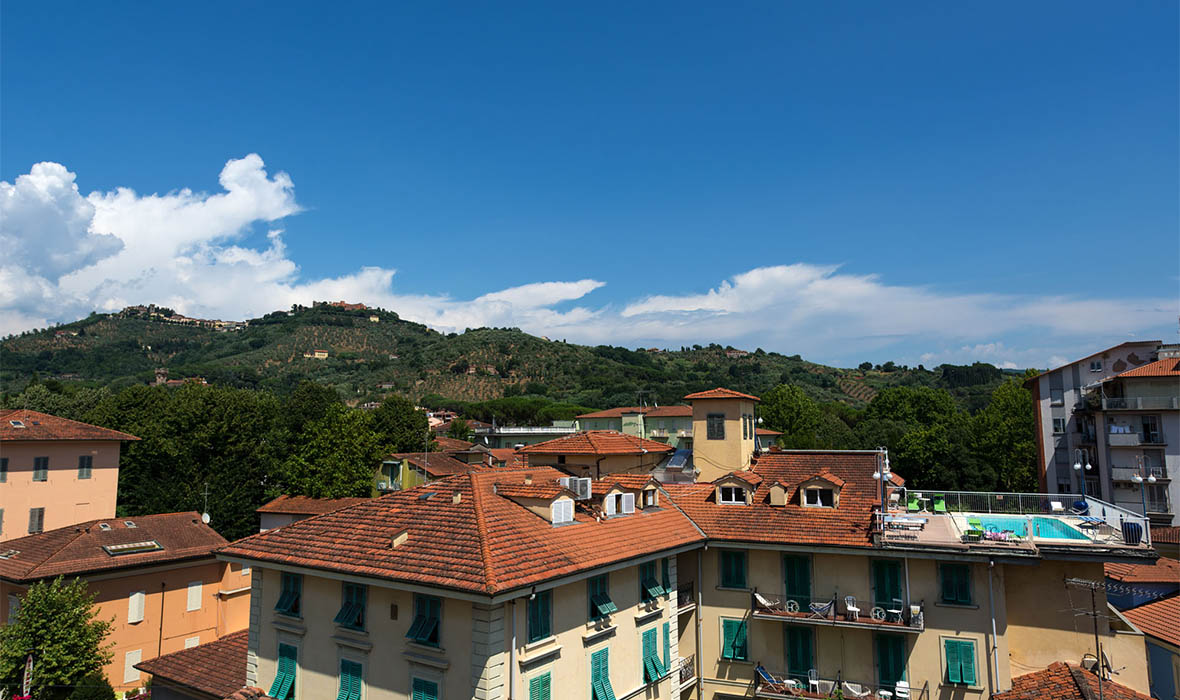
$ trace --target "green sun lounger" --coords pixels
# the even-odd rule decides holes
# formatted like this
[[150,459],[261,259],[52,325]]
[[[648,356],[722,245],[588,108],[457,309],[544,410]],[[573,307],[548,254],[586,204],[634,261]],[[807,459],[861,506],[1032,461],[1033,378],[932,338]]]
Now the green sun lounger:
[[909,494],[907,501],[907,512],[918,512],[920,509],[920,504],[919,497],[915,494]]
[[940,513],[944,514],[948,512],[947,509],[944,494],[935,494],[933,497],[933,509],[935,513]]

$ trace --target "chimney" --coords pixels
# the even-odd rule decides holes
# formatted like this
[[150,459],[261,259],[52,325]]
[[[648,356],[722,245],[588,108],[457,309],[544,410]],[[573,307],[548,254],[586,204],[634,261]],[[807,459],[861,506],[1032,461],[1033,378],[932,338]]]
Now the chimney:
[[533,481],[531,473],[527,473],[525,474],[524,483],[526,485],[532,485]]
[[462,496],[460,492],[457,491],[452,494],[452,504],[458,504],[461,502]]

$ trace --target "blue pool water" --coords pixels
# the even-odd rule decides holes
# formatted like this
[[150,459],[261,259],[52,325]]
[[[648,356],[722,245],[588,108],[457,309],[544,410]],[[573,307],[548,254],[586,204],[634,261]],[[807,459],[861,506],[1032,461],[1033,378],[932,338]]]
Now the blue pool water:
[[[1088,540],[1089,538],[1071,526],[1060,520],[1053,518],[1034,516],[1032,520],[1034,529],[1034,536],[1048,538],[1082,540]],[[1020,536],[1027,536],[1027,519],[1023,517],[1000,516],[990,515],[978,515],[977,517],[983,525],[984,531],[993,529],[999,531],[1010,530]]]

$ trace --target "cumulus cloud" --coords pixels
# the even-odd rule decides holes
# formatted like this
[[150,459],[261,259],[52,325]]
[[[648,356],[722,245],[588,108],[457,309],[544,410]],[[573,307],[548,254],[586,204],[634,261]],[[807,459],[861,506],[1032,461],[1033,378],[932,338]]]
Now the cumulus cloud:
[[[126,188],[81,195],[74,174],[58,163],[38,163],[12,183],[0,182],[0,244],[7,253],[0,263],[0,332],[7,333],[140,303],[158,303],[192,316],[241,320],[317,299],[347,299],[395,310],[404,317],[445,331],[484,326],[517,326],[529,332],[578,342],[663,346],[714,342],[800,353],[814,360],[855,364],[868,357],[931,365],[980,359],[1007,367],[1040,366],[1173,323],[1177,313],[1176,299],[1100,299],[1069,296],[1036,297],[1012,294],[950,294],[928,287],[888,284],[880,275],[844,273],[840,266],[803,263],[760,267],[733,276],[702,292],[655,294],[620,305],[577,303],[605,285],[596,279],[538,282],[489,292],[469,300],[394,290],[395,269],[364,266],[349,274],[323,279],[306,279],[284,245],[280,221],[301,211],[287,173],[268,174],[262,158],[252,154],[227,162],[219,176],[220,191],[206,194],[185,189],[164,194],[141,194]],[[255,229],[269,232],[262,246],[245,244]]]

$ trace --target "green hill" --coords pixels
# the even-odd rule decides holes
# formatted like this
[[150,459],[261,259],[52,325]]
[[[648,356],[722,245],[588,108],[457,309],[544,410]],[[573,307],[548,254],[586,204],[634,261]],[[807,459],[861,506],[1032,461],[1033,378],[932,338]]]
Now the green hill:
[[[892,363],[873,369],[839,369],[760,349],[745,353],[714,344],[657,352],[609,346],[591,347],[546,340],[512,328],[483,328],[447,335],[399,318],[395,312],[318,306],[271,313],[231,331],[168,321],[169,310],[128,309],[116,314],[95,314],[76,322],[10,337],[0,342],[0,380],[6,393],[17,392],[35,378],[117,387],[153,382],[156,368],[167,368],[170,378],[204,377],[210,383],[287,392],[305,378],[334,386],[355,403],[378,399],[391,392],[417,399],[433,395],[469,402],[523,394],[538,395],[591,407],[635,404],[640,394],[649,402],[674,403],[687,393],[720,385],[758,395],[783,382],[803,386],[814,399],[862,406],[884,387],[905,385],[947,388],[967,409],[978,410],[1005,374],[991,365],[943,366],[933,369],[894,367]],[[303,356],[316,350],[328,351],[325,359]]]

